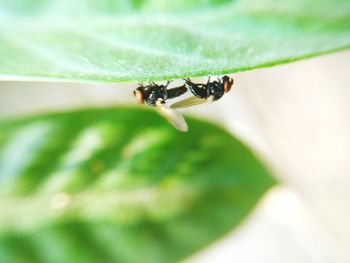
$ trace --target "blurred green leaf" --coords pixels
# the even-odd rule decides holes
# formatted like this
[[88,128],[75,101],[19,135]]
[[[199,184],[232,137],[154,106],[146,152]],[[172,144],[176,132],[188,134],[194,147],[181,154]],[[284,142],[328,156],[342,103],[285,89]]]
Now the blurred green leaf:
[[235,138],[216,126],[189,118],[190,132],[185,134],[176,131],[154,112],[133,108],[112,108],[97,110],[84,110],[66,113],[60,113],[0,122],[0,262],[60,262],[145,262],[176,262],[198,251],[235,227],[246,216],[266,190],[276,183],[269,173],[249,150]]
[[271,66],[350,47],[350,0],[255,0],[181,0],[177,1],[163,0],[60,0],[0,0],[0,79],[47,79],[106,82],[167,79],[230,73],[261,67]]

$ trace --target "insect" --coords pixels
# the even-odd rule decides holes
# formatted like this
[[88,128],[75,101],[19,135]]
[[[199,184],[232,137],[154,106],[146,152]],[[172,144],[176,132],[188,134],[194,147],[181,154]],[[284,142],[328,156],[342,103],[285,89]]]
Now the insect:
[[185,79],[185,85],[187,85],[194,96],[188,98],[177,102],[171,105],[171,108],[183,108],[201,104],[203,103],[215,101],[221,98],[225,93],[229,92],[234,82],[233,79],[227,76],[220,77],[216,80],[211,82],[209,77],[206,84],[197,84],[193,83],[189,78]]
[[170,82],[169,80],[166,85],[159,85],[151,81],[150,84],[145,86],[139,82],[139,87],[134,91],[134,95],[137,101],[141,104],[145,104],[145,102],[149,105],[155,107],[160,114],[173,126],[177,129],[183,132],[187,132],[188,128],[187,124],[184,118],[179,112],[174,109],[172,109],[166,105],[167,99],[172,99],[178,97],[187,92],[187,87],[183,86],[167,89]]

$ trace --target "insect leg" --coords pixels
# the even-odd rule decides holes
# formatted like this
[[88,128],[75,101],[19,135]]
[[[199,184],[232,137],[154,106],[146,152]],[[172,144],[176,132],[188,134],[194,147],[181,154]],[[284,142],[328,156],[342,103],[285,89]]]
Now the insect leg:
[[210,81],[211,77],[210,75],[208,76],[207,85],[208,85]]
[[167,88],[172,81],[168,80],[165,86]]

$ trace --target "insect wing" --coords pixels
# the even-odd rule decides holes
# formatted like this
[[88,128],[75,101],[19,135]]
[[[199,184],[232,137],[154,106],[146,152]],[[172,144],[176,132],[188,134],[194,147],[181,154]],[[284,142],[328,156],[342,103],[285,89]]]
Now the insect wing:
[[174,127],[178,130],[183,132],[187,132],[188,130],[188,126],[184,118],[180,113],[175,110],[168,107],[160,102],[157,102],[156,104],[156,108],[161,115]]
[[194,96],[187,98],[183,100],[177,102],[171,105],[171,108],[176,108],[174,109],[180,108],[184,108],[193,106],[202,104],[207,102],[211,102],[212,100],[212,98],[210,97],[207,99],[202,99],[195,96]]
[[193,106],[205,103],[208,101],[205,99],[201,99],[197,97],[193,96],[188,98],[187,98],[183,100],[177,102],[171,105],[171,108],[177,109],[178,108],[184,108]]

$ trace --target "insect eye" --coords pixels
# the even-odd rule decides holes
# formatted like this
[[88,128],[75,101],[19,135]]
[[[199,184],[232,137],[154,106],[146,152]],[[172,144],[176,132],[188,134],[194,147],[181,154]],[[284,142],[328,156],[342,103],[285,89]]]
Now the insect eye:
[[139,104],[144,104],[144,97],[143,93],[139,90],[138,89],[134,91],[134,95],[136,99]]
[[227,76],[225,76],[223,77],[224,89],[225,93],[229,92],[230,91],[233,84],[233,79],[231,79]]

